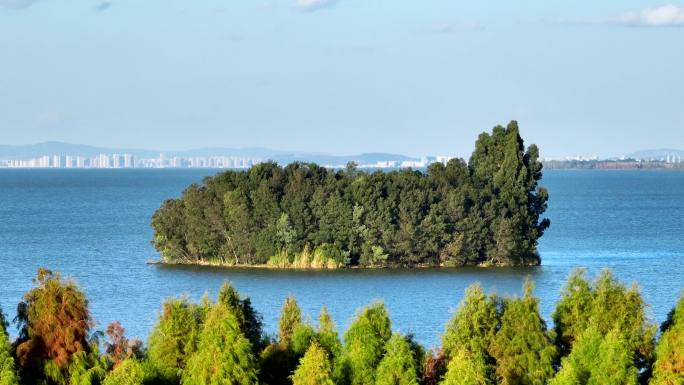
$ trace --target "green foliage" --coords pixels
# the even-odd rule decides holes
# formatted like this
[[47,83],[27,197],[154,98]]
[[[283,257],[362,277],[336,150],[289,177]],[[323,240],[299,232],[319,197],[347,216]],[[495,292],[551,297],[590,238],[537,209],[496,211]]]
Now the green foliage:
[[104,380],[103,385],[143,385],[146,378],[146,372],[143,364],[136,360],[130,358],[124,360],[109,373]]
[[466,288],[465,297],[461,302],[457,311],[446,327],[445,333],[442,337],[442,348],[445,356],[450,359],[460,349],[465,349],[468,353],[485,357],[488,348],[495,334],[499,321],[497,311],[497,305],[495,297],[486,295],[483,290],[477,283]]
[[167,200],[151,218],[155,234],[153,243],[165,262],[234,265],[268,264],[275,267],[328,268],[355,265],[370,267],[425,265],[450,266],[469,264],[522,265],[538,264],[537,242],[550,223],[541,217],[546,208],[549,193],[538,185],[542,175],[538,149],[533,144],[525,149],[517,124],[514,120],[505,128],[497,125],[490,133],[481,134],[468,164],[463,159],[454,159],[445,164],[432,164],[426,173],[410,170],[368,173],[359,171],[352,165],[344,170],[329,170],[315,164],[295,163],[282,167],[270,162],[257,165],[246,171],[227,171],[205,180],[203,185],[190,185],[178,199]]
[[653,377],[650,382],[651,385],[680,385],[684,384],[684,295],[682,295],[678,303],[672,312],[668,320],[664,325],[663,332],[656,350],[656,359],[653,368]]
[[38,286],[25,294],[23,302],[19,303],[17,319],[20,329],[19,337],[16,343],[16,353],[21,377],[27,381],[37,381],[45,375],[56,378],[66,378],[68,369],[74,355],[80,352],[87,352],[90,348],[88,339],[92,323],[85,294],[71,281],[62,280],[59,274],[45,269],[39,269],[35,282]]
[[278,335],[280,343],[286,346],[290,344],[296,327],[301,323],[301,311],[294,297],[288,296],[285,301],[282,308],[278,326]]
[[257,361],[253,353],[251,344],[241,331],[238,320],[233,312],[226,306],[219,303],[211,308],[206,317],[198,342],[197,349],[189,358],[185,369],[182,374],[182,384],[189,385],[222,384],[257,385]]
[[628,349],[632,351],[639,369],[648,368],[654,349],[654,339],[656,327],[649,322],[645,312],[646,305],[636,286],[628,288],[614,278],[608,270],[604,271],[591,283],[584,279],[584,270],[577,270],[570,277],[554,312],[553,317],[558,343],[563,353],[567,354],[580,334],[590,326],[595,327],[598,332],[605,336],[615,328],[620,333],[627,344]]
[[19,379],[15,369],[15,361],[11,354],[11,348],[5,328],[4,317],[0,308],[0,385],[18,385]]
[[263,338],[261,318],[251,305],[251,300],[247,298],[242,299],[236,289],[228,283],[224,283],[221,288],[218,295],[218,303],[228,307],[236,317],[240,328],[251,343],[255,353],[257,354],[265,347],[265,342]]
[[189,357],[196,351],[199,335],[203,325],[208,305],[197,305],[189,303],[186,298],[168,300],[164,303],[162,312],[156,324],[148,337],[148,360],[160,378],[170,383],[177,383]]
[[260,362],[259,383],[269,385],[290,385],[291,382],[289,377],[296,368],[300,357],[297,356],[289,346],[285,346],[279,343],[272,343],[263,350],[260,355]]
[[335,359],[340,356],[342,349],[342,345],[339,339],[334,322],[326,306],[323,306],[320,313],[319,317],[318,340],[319,344],[326,350],[331,357]]
[[[324,306],[321,311],[317,328],[302,320],[301,311],[294,298],[288,297],[283,306],[278,341],[267,345],[262,333],[261,318],[229,283],[222,286],[215,304],[205,297],[198,305],[181,298],[167,301],[149,338],[147,354],[141,345],[127,339],[121,324],[114,322],[107,327],[104,355],[99,352],[99,331],[90,336],[83,331],[90,328],[85,297],[71,281],[62,281],[58,274],[42,269],[36,281],[39,285],[27,293],[19,309],[20,334],[13,348],[8,338],[4,316],[0,316],[0,385],[174,385],[236,384],[290,385],[307,384],[346,385],[626,385],[684,385],[684,294],[662,327],[662,335],[653,355],[654,327],[645,318],[644,303],[635,287],[626,288],[605,271],[593,282],[585,281],[581,270],[569,277],[555,314],[558,347],[553,344],[555,333],[549,333],[539,314],[539,302],[533,295],[533,285],[526,280],[523,298],[499,298],[487,295],[478,284],[470,286],[442,336],[443,350],[427,354],[411,337],[392,333],[388,311],[382,303],[373,304],[359,311],[340,343],[331,315]],[[27,351],[34,355],[24,372],[17,372],[16,357],[27,357]],[[78,324],[86,319],[86,328],[70,328],[66,321]],[[64,351],[68,353],[65,367],[58,358]],[[49,340],[54,351],[45,351]],[[76,351],[76,341],[84,344]],[[561,348],[568,352],[559,358]],[[645,366],[653,358],[653,366]]]
[[550,381],[549,385],[638,385],[638,372],[634,364],[633,352],[628,348],[628,343],[618,329],[614,329],[606,334],[605,336],[592,325],[582,333],[578,337],[570,355],[562,359],[561,371]]
[[294,354],[298,356],[302,356],[306,351],[312,343],[317,342],[318,338],[318,334],[311,325],[305,323],[301,323],[296,326],[293,334],[291,342],[290,347]]
[[375,383],[375,371],[382,358],[384,346],[391,337],[391,322],[386,307],[380,302],[364,308],[356,317],[344,336],[344,351],[336,368],[336,384],[366,385]]
[[501,327],[497,332],[490,346],[490,353],[496,360],[496,374],[501,385],[542,385],[554,375],[553,363],[557,355],[557,349],[553,344],[546,327],[545,323],[539,314],[539,308],[538,299],[533,296],[533,284],[527,279],[524,289],[524,297],[505,299],[503,305],[503,313],[501,317]]
[[314,342],[309,347],[300,361],[298,366],[291,378],[293,385],[333,385],[331,365],[325,350]]
[[375,385],[418,385],[417,367],[414,352],[411,346],[404,336],[394,333],[385,346],[385,353],[377,368],[375,375]]
[[[95,346],[87,353],[83,351],[75,354],[64,378],[56,377],[52,378],[55,382],[73,385],[98,385],[102,383],[106,375],[109,365],[105,357],[100,356],[97,350],[97,346]],[[59,371],[55,373],[58,375]]]
[[448,365],[447,371],[442,382],[443,385],[489,385],[494,383],[491,379],[491,367],[485,362],[485,358],[481,354],[475,353],[471,353],[465,348],[454,350],[453,356]]

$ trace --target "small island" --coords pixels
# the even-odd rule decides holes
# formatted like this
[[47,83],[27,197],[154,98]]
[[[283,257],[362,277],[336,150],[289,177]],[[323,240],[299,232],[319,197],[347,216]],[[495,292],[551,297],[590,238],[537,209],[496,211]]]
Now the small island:
[[361,172],[351,163],[344,170],[332,170],[310,163],[293,163],[283,167],[271,162],[259,164],[246,171],[227,171],[205,179],[202,185],[193,184],[186,189],[180,198],[168,200],[153,214],[154,246],[160,253],[162,263],[228,266],[258,266],[282,268],[403,267],[498,266],[528,266],[541,264],[536,244],[551,222],[542,216],[547,207],[548,193],[539,183],[542,177],[542,167],[536,145],[524,146],[516,120],[505,126],[495,126],[491,133],[481,133],[469,161],[454,158],[445,164],[435,162],[424,172],[407,169],[388,172]]

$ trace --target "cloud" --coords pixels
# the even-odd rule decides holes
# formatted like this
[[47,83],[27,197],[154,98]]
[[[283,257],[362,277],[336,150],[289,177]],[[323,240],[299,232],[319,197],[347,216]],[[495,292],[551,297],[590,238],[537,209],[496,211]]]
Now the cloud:
[[298,10],[306,12],[311,12],[325,8],[329,8],[335,5],[339,0],[296,0],[294,7],[298,9]]
[[485,29],[483,25],[479,23],[445,23],[439,24],[433,26],[430,31],[436,34],[449,34],[461,32],[474,31],[481,31]]
[[684,26],[684,8],[676,5],[670,4],[658,7],[645,9],[640,11],[628,12],[620,16],[617,21],[622,24],[630,26],[657,27],[661,27]]
[[27,8],[34,4],[38,0],[0,0],[0,6],[3,7],[11,9],[20,9]]
[[107,1],[106,1],[101,3],[100,3],[94,7],[94,10],[97,12],[102,12],[107,11],[110,7],[111,9],[112,3]]

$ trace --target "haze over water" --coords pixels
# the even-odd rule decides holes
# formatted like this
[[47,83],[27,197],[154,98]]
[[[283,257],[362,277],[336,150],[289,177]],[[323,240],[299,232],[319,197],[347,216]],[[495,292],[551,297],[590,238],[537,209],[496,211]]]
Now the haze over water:
[[655,171],[546,171],[541,184],[550,190],[548,216],[553,223],[541,241],[542,266],[531,268],[397,270],[281,271],[250,269],[219,269],[146,265],[146,261],[159,257],[151,245],[150,217],[165,199],[177,197],[186,186],[216,172],[212,170],[0,170],[0,303],[10,319],[14,317],[16,305],[25,291],[31,288],[36,269],[43,266],[74,278],[86,291],[98,328],[103,329],[111,320],[120,320],[130,334],[145,339],[165,298],[185,293],[195,301],[208,291],[213,298],[223,281],[230,280],[243,295],[250,296],[256,309],[262,314],[268,331],[273,333],[282,302],[289,293],[295,295],[303,309],[315,320],[321,305],[328,305],[340,330],[346,329],[356,309],[376,299],[383,299],[389,307],[395,329],[414,333],[419,340],[429,346],[437,344],[444,325],[458,304],[466,286],[478,281],[488,290],[503,294],[519,294],[524,276],[531,276],[536,283],[536,293],[541,299],[542,313],[548,320],[567,276],[576,267],[585,266],[592,276],[606,266],[625,282],[637,281],[651,306],[650,313],[654,321],[661,322],[675,302],[684,286],[684,173]]

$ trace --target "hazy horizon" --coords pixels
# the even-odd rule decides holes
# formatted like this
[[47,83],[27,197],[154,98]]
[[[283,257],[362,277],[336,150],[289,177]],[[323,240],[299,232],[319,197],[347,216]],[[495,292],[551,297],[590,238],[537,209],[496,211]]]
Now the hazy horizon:
[[584,0],[563,5],[535,0],[521,4],[497,0],[486,3],[463,3],[444,0],[423,2],[343,0],[269,0],[256,2],[129,0],[59,2],[55,0],[0,0],[0,121],[1,143],[11,145],[37,143],[50,140],[104,147],[160,149],[166,151],[205,147],[256,147],[333,154],[380,152],[419,156],[425,154],[469,155],[479,133],[518,119],[525,142],[539,145],[542,157],[591,156],[609,157],[647,149],[684,147],[684,110],[680,105],[684,97],[684,50],[678,49],[684,35],[684,2],[635,0],[595,2]]

